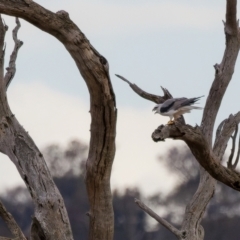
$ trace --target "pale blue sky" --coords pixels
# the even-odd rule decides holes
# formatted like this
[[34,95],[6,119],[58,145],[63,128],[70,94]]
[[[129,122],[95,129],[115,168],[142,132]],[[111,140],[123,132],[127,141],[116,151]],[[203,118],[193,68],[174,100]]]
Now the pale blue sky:
[[[225,17],[225,1],[214,0],[210,1],[205,0],[197,1],[184,0],[156,1],[137,1],[129,0],[125,1],[55,0],[47,1],[36,1],[54,12],[63,9],[69,12],[71,18],[85,34],[96,49],[107,58],[110,65],[110,74],[117,100],[117,105],[119,114],[117,144],[119,148],[114,165],[113,180],[113,186],[122,186],[138,184],[149,186],[147,179],[154,181],[161,181],[158,175],[154,179],[152,171],[157,168],[156,156],[172,142],[157,145],[151,141],[150,137],[153,130],[162,123],[166,123],[169,119],[154,115],[151,111],[154,104],[139,97],[123,82],[114,75],[116,73],[122,75],[148,92],[161,95],[160,85],[167,88],[174,97],[195,97],[208,94],[214,75],[213,65],[221,61],[225,45],[225,39],[222,21]],[[34,103],[39,107],[39,111],[43,110],[47,118],[53,119],[59,112],[54,113],[54,106],[61,111],[61,106],[57,106],[58,102],[64,104],[63,99],[75,99],[68,102],[81,102],[84,106],[86,117],[79,114],[79,121],[84,118],[84,124],[80,127],[88,129],[90,124],[87,111],[89,103],[89,96],[85,83],[81,78],[74,62],[62,44],[49,35],[21,20],[22,26],[19,33],[19,37],[24,43],[19,52],[17,63],[17,74],[8,91],[10,102],[20,117],[21,123],[28,129],[30,128],[36,143],[41,147],[52,141],[64,143],[73,136],[88,142],[89,133],[82,133],[79,127],[79,133],[70,129],[61,130],[64,124],[60,121],[48,126],[48,120],[43,127],[36,117]],[[240,66],[238,60],[233,80],[228,89],[218,117],[218,122],[230,114],[239,111]],[[7,57],[12,49],[11,31],[14,19],[3,17],[9,26],[7,38]],[[190,115],[186,115],[187,122],[193,125],[201,121],[201,111],[195,111]],[[135,139],[126,141],[123,134],[126,130],[131,131],[131,126],[137,134],[144,133]],[[139,161],[143,164],[141,174],[137,176],[139,171],[135,171],[136,178],[131,179],[131,175]],[[129,167],[129,176],[122,185],[118,182]],[[47,104],[51,95],[56,96],[57,101],[53,105]],[[77,104],[75,108],[69,106],[62,107],[62,112],[71,107],[73,114],[78,111]],[[24,101],[24,105],[20,105],[22,93],[30,97]],[[35,99],[38,91],[43,91],[42,95]],[[206,97],[201,100],[200,107],[205,103]],[[149,166],[148,173],[144,173],[145,166]],[[69,120],[77,117],[69,114]],[[131,145],[135,145],[132,149],[126,147]],[[59,131],[63,132],[60,139]],[[35,132],[36,127],[41,129]],[[28,93],[23,93],[25,88]],[[33,95],[28,95],[31,90]],[[49,93],[44,95],[44,90]],[[128,166],[130,161],[133,166]],[[37,126],[32,125],[33,121]]]

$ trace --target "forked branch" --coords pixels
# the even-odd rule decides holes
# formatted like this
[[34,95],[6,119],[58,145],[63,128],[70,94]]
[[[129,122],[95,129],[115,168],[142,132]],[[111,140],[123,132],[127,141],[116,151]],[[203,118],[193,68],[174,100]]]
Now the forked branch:
[[211,146],[212,144],[213,128],[215,123],[216,117],[220,107],[222,99],[231,80],[234,71],[235,65],[239,50],[240,45],[239,36],[239,29],[237,20],[236,9],[237,0],[227,0],[226,13],[225,33],[226,37],[226,47],[222,61],[220,64],[215,64],[215,78],[212,84],[206,103],[203,114],[201,126],[204,135]]
[[[175,125],[171,125],[161,126],[153,132],[152,137],[154,141],[162,141],[168,138],[183,140],[189,147],[191,151],[199,163],[211,176],[220,181],[224,183],[235,190],[240,191],[240,174],[237,172],[227,168],[222,165],[220,159],[216,156],[221,156],[220,154],[222,150],[220,151],[218,146],[221,142],[224,148],[232,134],[235,128],[231,128],[230,120],[229,124],[226,124],[226,133],[228,129],[228,134],[221,138],[216,146],[217,150],[213,153],[201,130],[199,126],[193,127],[189,125],[183,125],[178,122],[175,123]],[[240,111],[233,119],[240,121]]]
[[[2,57],[0,63],[0,145],[0,152],[7,155],[16,166],[29,191],[35,206],[34,211],[34,216],[40,222],[39,226],[45,234],[45,239],[53,240],[58,239],[73,239],[69,222],[64,202],[56,186],[46,165],[44,158],[31,138],[28,133],[24,130],[10,110],[6,95],[6,82],[3,75],[4,63],[4,35],[7,28],[0,18],[0,48]],[[9,64],[13,66],[13,74],[15,71],[16,51],[11,58],[14,61]],[[20,25],[17,19],[17,26],[13,34],[16,41],[16,34]],[[38,239],[32,237],[35,233],[32,228],[31,233],[31,239]],[[7,81],[11,81],[14,75],[7,77]],[[5,219],[11,218],[10,215],[5,215]],[[15,239],[23,239],[19,237]],[[1,209],[4,213],[4,208]],[[17,48],[18,44],[14,46]]]
[[[26,238],[22,232],[20,228],[13,217],[6,209],[0,200],[0,215],[3,220],[4,220],[8,227],[14,237],[14,239],[22,240],[26,240]],[[6,239],[8,238],[0,237],[0,240],[2,239]]]
[[16,61],[19,48],[23,45],[23,42],[18,39],[17,35],[20,28],[21,27],[20,22],[18,18],[16,18],[16,27],[14,28],[12,33],[13,39],[15,43],[13,51],[10,57],[9,64],[9,65],[6,69],[7,71],[5,75],[4,79],[6,86],[6,91],[9,86],[12,80],[13,79],[16,72]]
[[163,91],[164,95],[165,96],[161,96],[163,97],[157,95],[151,94],[147,92],[146,92],[140,88],[135,84],[131,83],[130,81],[123,77],[117,74],[115,74],[116,76],[129,84],[129,85],[133,90],[136,93],[140,96],[150,101],[157,103],[157,104],[162,103],[168,99],[173,97],[172,96],[166,88],[161,87]]

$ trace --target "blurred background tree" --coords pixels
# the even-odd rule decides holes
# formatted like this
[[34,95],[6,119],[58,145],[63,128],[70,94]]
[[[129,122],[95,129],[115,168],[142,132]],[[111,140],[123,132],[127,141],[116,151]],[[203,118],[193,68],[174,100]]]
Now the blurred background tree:
[[[134,202],[134,198],[142,199],[158,211],[161,211],[164,218],[178,226],[183,216],[186,204],[188,203],[198,186],[199,174],[197,162],[192,155],[188,148],[184,146],[180,148],[174,147],[168,150],[168,154],[159,157],[158,161],[164,163],[170,173],[169,177],[174,177],[178,179],[178,183],[167,196],[162,193],[156,193],[151,196],[145,196],[138,187],[121,191],[116,189],[113,192],[113,201],[115,216],[115,240],[139,240],[176,239],[174,235],[160,225],[153,222],[145,214]],[[87,239],[88,233],[88,218],[86,214],[89,208],[84,181],[86,156],[87,157],[88,146],[79,141],[75,140],[69,143],[65,149],[57,145],[50,145],[43,150],[48,166],[63,197],[66,205],[75,239]],[[214,196],[207,209],[204,217],[203,224],[207,238],[211,240],[213,239],[224,240],[228,239],[235,240],[239,240],[240,232],[238,229],[238,223],[240,219],[240,206],[239,208],[240,197],[239,193],[228,187],[218,183]],[[7,191],[4,195],[0,196],[2,201],[6,207],[12,214],[26,235],[29,234],[31,219],[33,212],[33,205],[28,191],[22,187],[17,187]],[[0,218],[0,235],[12,237],[4,222]]]

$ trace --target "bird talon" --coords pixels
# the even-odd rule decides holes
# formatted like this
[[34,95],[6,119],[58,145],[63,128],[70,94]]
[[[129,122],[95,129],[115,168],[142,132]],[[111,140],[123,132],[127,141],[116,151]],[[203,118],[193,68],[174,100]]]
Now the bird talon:
[[167,125],[171,125],[175,124],[175,122],[171,120],[167,123]]

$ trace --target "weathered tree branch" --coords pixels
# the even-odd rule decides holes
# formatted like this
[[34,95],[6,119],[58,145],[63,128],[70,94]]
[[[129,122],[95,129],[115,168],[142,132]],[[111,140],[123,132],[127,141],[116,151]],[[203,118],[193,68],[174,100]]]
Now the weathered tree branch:
[[[20,228],[13,217],[6,209],[3,205],[1,201],[0,202],[0,215],[3,220],[4,220],[8,227],[14,237],[15,238],[19,240],[26,240],[26,238],[22,232]],[[1,240],[1,237],[0,239]]]
[[[154,141],[162,141],[167,138],[178,139],[185,141],[188,146],[199,163],[210,175],[219,181],[224,183],[235,190],[240,191],[240,173],[229,169],[221,165],[220,159],[215,156],[219,156],[223,151],[217,150],[213,153],[201,130],[199,126],[193,127],[189,125],[182,125],[176,122],[175,125],[171,125],[161,126],[153,132],[152,137]],[[220,140],[219,143],[221,142],[225,148],[225,144],[229,139],[235,128],[231,129],[229,124],[228,132],[228,135],[225,135],[225,138]],[[240,112],[234,117],[240,121]],[[218,144],[215,146],[219,146]]]
[[[47,239],[51,240],[60,239],[73,239],[67,214],[62,197],[54,183],[43,157],[31,138],[19,123],[11,111],[7,102],[6,89],[6,83],[3,76],[4,68],[4,58],[3,56],[0,65],[0,73],[1,71],[0,80],[0,152],[7,154],[17,168],[27,187],[33,200],[35,209],[34,210],[34,216],[40,224],[39,227],[45,236],[40,239]],[[4,56],[4,39],[3,37],[6,30],[5,26],[0,18],[0,55]],[[32,229],[31,239],[37,239],[33,237],[34,232]]]
[[240,153],[240,137],[239,135],[238,148],[238,149],[235,161],[233,165],[233,169],[236,169],[237,165],[239,161]]
[[16,24],[17,24],[12,33],[14,42],[15,42],[14,49],[10,57],[9,64],[10,65],[6,68],[7,72],[5,75],[4,79],[6,86],[6,90],[10,84],[12,79],[13,79],[16,72],[16,61],[19,48],[23,45],[23,42],[19,40],[18,41],[17,35],[18,31],[20,28],[21,27],[20,22],[18,18],[16,18]]
[[172,96],[166,88],[161,87],[163,91],[164,95],[163,97],[159,96],[148,93],[144,91],[135,84],[132,84],[130,81],[123,77],[117,74],[115,74],[116,76],[129,84],[129,85],[133,90],[136,93],[140,96],[150,101],[157,103],[157,104],[162,103],[168,99],[173,97]]
[[135,203],[143,210],[149,215],[152,217],[158,222],[170,231],[176,236],[179,238],[181,238],[181,231],[176,228],[171,224],[169,222],[162,218],[158,215],[152,210],[144,204],[144,203],[137,199],[135,199]]
[[[161,85],[161,88],[164,94],[165,95],[161,96],[154,95],[144,91],[135,84],[132,84],[130,81],[123,77],[117,74],[114,74],[118,77],[129,84],[129,85],[133,90],[135,92],[140,96],[150,101],[157,103],[157,104],[162,103],[168,99],[172,98],[172,96],[170,92],[165,88],[164,89]],[[181,116],[176,120],[179,122],[183,124],[185,124],[185,120],[183,116]]]
[[[2,80],[4,75],[4,67],[3,69],[4,63],[5,47],[4,42],[6,31],[8,30],[8,26],[4,23],[3,23],[0,15],[0,23],[1,21],[0,28],[0,80]],[[1,85],[4,83],[0,81],[0,85]]]
[[89,239],[102,239],[109,240],[113,238],[114,220],[110,184],[110,178],[113,160],[115,153],[115,146],[116,124],[117,112],[114,93],[112,87],[109,75],[108,62],[89,42],[85,36],[71,20],[68,13],[64,11],[60,11],[54,13],[42,7],[33,1],[29,0],[21,1],[23,0],[0,0],[0,12],[5,14],[22,18],[44,31],[54,36],[61,41],[71,55],[75,62],[88,87],[90,95],[90,111],[92,119],[91,126],[91,136],[89,154],[87,162],[86,184],[90,205],[90,209],[89,214],[90,218]]
[[[233,115],[231,114],[228,118],[224,120],[224,124],[223,125],[220,133],[216,139],[215,142],[213,149],[214,153],[219,156],[223,156],[223,155],[225,152],[227,145],[228,142],[231,136],[234,131],[236,126],[240,121],[240,112],[236,113],[238,114]],[[220,161],[223,159],[219,159]]]
[[228,168],[233,169],[233,159],[235,151],[236,137],[237,137],[238,129],[238,124],[236,124],[235,130],[233,136],[231,136],[232,140],[232,145],[231,154],[230,154],[228,159],[227,166]]
[[224,55],[221,64],[217,64],[213,67],[215,67],[215,78],[212,84],[206,103],[203,114],[201,126],[202,127],[202,131],[207,140],[207,141],[211,146],[212,144],[213,128],[215,123],[216,117],[221,104],[222,99],[225,93],[234,71],[235,64],[238,54],[240,45],[239,36],[238,26],[236,12],[236,8],[237,0],[227,0],[226,21],[225,27],[226,41],[226,47]]
[[217,141],[221,133],[223,125],[224,125],[227,119],[224,119],[219,125],[216,131],[216,136],[214,144],[216,144]]
[[234,34],[237,35],[238,33],[238,26],[239,28],[237,21],[237,0],[227,0],[226,9],[226,27],[230,28],[229,29],[225,29],[225,32],[229,33],[227,32],[229,31],[230,33],[228,34],[234,35]]
[[12,238],[0,237],[0,240],[17,240],[19,240],[15,238],[13,239]]

